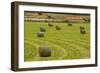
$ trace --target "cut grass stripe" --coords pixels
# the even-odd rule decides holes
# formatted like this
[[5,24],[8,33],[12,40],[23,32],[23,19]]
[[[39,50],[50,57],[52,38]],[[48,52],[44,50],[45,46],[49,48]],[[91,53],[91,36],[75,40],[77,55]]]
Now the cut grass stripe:
[[31,42],[25,40],[25,44],[24,55],[24,61],[31,60],[33,60],[34,57],[36,57],[38,50],[38,46],[36,43],[32,44]]
[[[84,50],[82,47],[80,49],[78,49],[79,47],[75,47],[75,44],[74,47],[72,45],[69,47],[69,49],[67,49],[67,52],[69,52],[69,50],[72,50],[72,47],[74,51],[73,51],[74,54],[76,52],[78,54],[77,56],[82,55],[83,52],[81,50]],[[56,40],[55,41],[54,40],[51,42],[56,43],[59,45],[63,42]],[[64,41],[63,44],[65,44],[65,46],[62,46],[66,48],[66,43]],[[76,58],[75,56],[72,57]],[[42,41],[44,41],[43,39]],[[71,53],[72,51],[70,51]],[[83,54],[84,56],[85,54]],[[40,40],[40,39],[37,39]],[[50,40],[49,40],[50,43]],[[67,43],[68,46],[68,43]],[[85,51],[87,51],[85,50]],[[46,41],[45,41],[46,42]],[[58,43],[59,43],[59,44]],[[71,48],[71,49],[70,49]],[[79,58],[79,57],[78,57]],[[85,58],[86,58],[86,57]]]
[[[79,54],[80,55],[82,56],[83,54],[84,58],[89,58],[89,50],[86,49],[86,48],[78,46],[77,44],[71,44],[71,43],[59,40],[50,40],[50,39],[48,40],[56,43],[60,43],[57,45],[63,45],[61,44],[70,45],[70,47],[73,47],[73,49],[74,51],[72,52],[76,52],[76,50]],[[65,48],[67,47],[65,46],[64,46]],[[69,48],[69,50],[70,50],[70,49]],[[72,49],[72,48],[71,48],[71,49]]]
[[56,38],[51,38],[49,39],[54,39],[63,41],[67,42],[65,41],[72,43],[76,45],[78,45],[87,49],[91,48],[90,47],[90,43],[86,43],[78,41],[79,40],[75,41],[77,40],[72,40],[61,38],[60,39]]
[[[46,59],[46,60],[54,60],[54,57],[55,59],[62,59],[63,56],[64,55],[64,53],[66,54],[65,49],[63,49],[62,47],[58,46],[58,45],[52,44],[50,42],[48,44],[51,45],[54,50],[54,53],[53,53],[54,55],[52,57],[49,57],[49,58],[44,58],[44,59],[43,58],[40,57],[40,61],[42,58],[43,60]],[[39,42],[40,43],[40,42],[43,43],[43,41],[42,42],[40,40],[39,41],[35,39],[34,41],[35,43]],[[57,52],[55,53],[55,52]],[[37,59],[35,58],[35,59]],[[32,40],[31,41],[32,41]],[[62,48],[62,49],[61,48]],[[61,50],[60,50],[61,49]],[[59,54],[58,53],[59,53]],[[37,57],[38,58],[38,57]]]

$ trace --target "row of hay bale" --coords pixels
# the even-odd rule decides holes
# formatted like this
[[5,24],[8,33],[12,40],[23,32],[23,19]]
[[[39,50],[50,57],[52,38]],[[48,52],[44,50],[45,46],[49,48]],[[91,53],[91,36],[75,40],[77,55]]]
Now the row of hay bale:
[[[80,33],[82,34],[86,34],[86,32],[85,27],[81,26],[80,27]],[[68,23],[68,26],[72,26],[72,23]]]
[[[56,25],[56,27],[55,25],[56,30],[61,30],[61,27]],[[53,24],[49,23],[48,24],[49,27],[53,27]]]
[[[39,56],[42,57],[50,57],[52,52],[50,47],[44,46],[39,46]],[[42,26],[41,25],[40,30],[37,34],[38,37],[44,37],[44,33],[46,32],[46,28]],[[58,26],[56,26],[56,30],[59,30],[62,29]],[[49,27],[53,27],[53,24],[49,23],[48,24]]]
[[[39,56],[42,57],[50,57],[51,55],[51,49],[49,47],[45,46],[39,46]],[[44,33],[46,32],[46,28],[42,26],[41,25],[40,30],[37,34],[38,37],[44,37]]]
[[86,34],[86,31],[84,27],[80,26],[80,33],[82,34]]
[[[43,25],[42,27],[41,25],[40,30],[37,34],[38,37],[44,37],[44,33],[46,32],[46,29]],[[82,34],[86,34],[86,31],[84,27],[82,26],[80,26],[80,33]],[[56,27],[55,25],[56,30],[61,30],[61,27],[56,25]],[[49,23],[48,24],[49,27],[53,27],[53,24]],[[72,24],[70,23],[67,24],[70,26],[72,26]]]
[[40,30],[37,34],[38,37],[44,37],[44,32],[46,32],[46,31],[45,27],[41,26],[40,29]]
[[[43,25],[42,27],[41,25],[40,30],[37,34],[38,37],[44,37],[44,33],[46,32],[46,29]],[[61,30],[61,27],[59,26],[55,26],[56,30]],[[49,27],[53,27],[53,24],[49,23],[48,24]]]

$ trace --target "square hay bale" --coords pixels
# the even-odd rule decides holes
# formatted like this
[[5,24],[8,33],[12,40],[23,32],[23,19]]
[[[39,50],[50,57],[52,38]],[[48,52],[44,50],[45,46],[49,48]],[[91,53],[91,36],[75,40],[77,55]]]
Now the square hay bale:
[[56,26],[56,30],[61,30],[61,27],[60,26]]
[[42,57],[50,57],[51,55],[51,49],[49,47],[41,46],[39,48],[39,56]]
[[39,37],[44,37],[44,32],[38,32],[37,35]]
[[41,25],[40,30],[41,32],[45,32],[46,30],[46,28],[42,26]]

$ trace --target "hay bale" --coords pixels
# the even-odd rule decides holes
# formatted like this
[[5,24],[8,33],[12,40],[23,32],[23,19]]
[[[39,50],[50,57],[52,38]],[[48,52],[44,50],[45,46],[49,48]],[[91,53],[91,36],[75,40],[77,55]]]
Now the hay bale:
[[61,30],[61,28],[62,27],[56,26],[56,30]]
[[68,23],[68,26],[72,26],[72,23]]
[[49,15],[46,16],[50,19],[53,18]]
[[46,31],[45,27],[41,26],[40,29],[41,32],[45,32]]
[[38,32],[37,35],[39,37],[44,37],[44,32]]
[[39,48],[39,56],[42,57],[47,57],[51,56],[51,49],[49,47],[41,46]]
[[80,26],[80,29],[86,29],[84,27]]
[[42,13],[37,13],[40,15],[42,15]]
[[80,27],[80,33],[82,34],[86,34],[85,28],[81,26]]
[[82,34],[86,34],[86,31],[84,30],[80,30],[81,35]]
[[54,24],[48,23],[48,26],[52,27],[53,25]]

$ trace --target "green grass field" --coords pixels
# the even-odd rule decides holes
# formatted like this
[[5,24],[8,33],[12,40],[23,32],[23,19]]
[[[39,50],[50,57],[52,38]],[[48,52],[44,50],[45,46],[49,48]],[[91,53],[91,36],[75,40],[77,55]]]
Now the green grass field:
[[[74,23],[72,24],[74,25],[70,26],[69,27],[67,23],[53,23],[54,25],[53,27],[49,27],[48,24],[49,23],[43,22],[25,22],[24,31],[24,46],[25,44],[24,49],[25,47],[24,52],[24,61],[42,61],[47,60],[45,61],[50,60],[65,60],[69,59],[67,60],[74,59],[85,59],[90,58],[90,24],[88,23]],[[42,46],[40,45],[48,46],[50,47],[52,52],[50,57],[40,57],[39,54],[39,46]],[[37,32],[41,31],[40,30],[40,26],[44,26],[46,29],[46,30],[45,34],[43,38],[37,37]],[[80,34],[80,26],[84,26],[86,30],[86,34]],[[61,27],[61,30],[57,30],[56,31],[55,26],[58,25]]]

